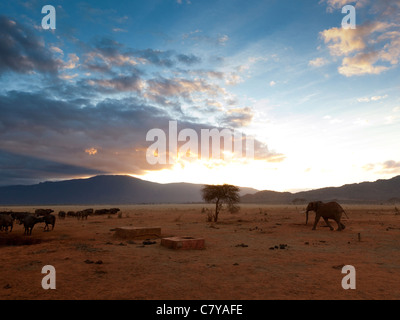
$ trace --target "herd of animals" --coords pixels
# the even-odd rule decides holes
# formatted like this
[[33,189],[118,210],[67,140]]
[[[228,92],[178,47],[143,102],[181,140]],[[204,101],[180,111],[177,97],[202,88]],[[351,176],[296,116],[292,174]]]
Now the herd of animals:
[[[31,235],[33,227],[38,223],[45,223],[44,231],[49,231],[51,224],[53,230],[55,225],[56,217],[53,213],[55,211],[51,209],[36,209],[35,213],[21,212],[0,212],[0,231],[12,231],[14,222],[16,221],[24,225],[24,235]],[[315,201],[309,203],[306,209],[306,225],[308,222],[308,213],[313,210],[316,214],[313,229],[314,231],[321,217],[322,217],[329,228],[333,231],[333,228],[329,222],[329,219],[334,220],[337,224],[339,232],[345,229],[344,224],[340,221],[343,213],[347,215],[343,208],[336,202],[332,202],[324,203],[320,201]],[[121,210],[118,208],[112,208],[110,209],[101,209],[99,210],[87,209],[75,212],[76,211],[60,211],[57,216],[61,219],[65,219],[65,217],[75,217],[78,219],[87,219],[89,215],[112,215],[117,213]]]
[[[55,210],[49,209],[36,209],[34,213],[26,212],[18,212],[8,211],[0,212],[0,231],[10,232],[13,230],[14,222],[24,226],[24,235],[31,235],[34,227],[37,223],[45,223],[44,231],[50,231],[50,225],[53,231],[55,224],[56,220],[56,216],[53,214]],[[80,211],[67,211],[69,212],[61,211],[57,214],[60,219],[64,219],[67,217],[74,217],[78,219],[86,219],[90,215],[112,215],[117,213],[121,210],[118,208],[112,208],[110,209],[98,209],[100,210],[87,209]]]

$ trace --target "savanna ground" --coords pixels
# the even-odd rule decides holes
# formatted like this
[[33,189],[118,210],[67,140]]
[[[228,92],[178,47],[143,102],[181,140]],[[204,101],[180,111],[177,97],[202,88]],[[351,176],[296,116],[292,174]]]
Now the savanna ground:
[[[91,216],[84,222],[75,218],[57,219],[54,231],[43,232],[43,224],[36,225],[31,236],[23,236],[23,225],[15,225],[11,233],[0,232],[0,300],[68,299],[93,300],[99,299],[204,300],[338,299],[400,299],[400,215],[396,214],[394,206],[343,206],[351,219],[343,218],[346,228],[343,232],[331,231],[325,227],[322,218],[316,231],[311,230],[315,215],[310,212],[310,222],[305,226],[304,206],[241,205],[240,212],[233,214],[222,212],[218,223],[209,223],[201,209],[206,205],[136,205],[132,206],[120,206],[123,217]],[[205,250],[182,251],[161,247],[159,238],[154,245],[143,245],[143,240],[127,240],[115,238],[113,229],[123,226],[146,227],[162,227],[162,236],[187,236],[204,238],[206,243]],[[56,270],[56,290],[44,290],[40,284],[44,276],[41,272],[44,265],[53,265]],[[341,272],[344,265],[353,265],[356,269],[356,290],[344,290],[341,284],[344,276]],[[34,212],[34,207],[7,207],[0,210],[27,211]],[[51,207],[57,214],[59,210],[80,210],[88,207],[56,207]],[[284,249],[270,249],[285,243]],[[108,208],[112,206],[97,206],[93,208]]]

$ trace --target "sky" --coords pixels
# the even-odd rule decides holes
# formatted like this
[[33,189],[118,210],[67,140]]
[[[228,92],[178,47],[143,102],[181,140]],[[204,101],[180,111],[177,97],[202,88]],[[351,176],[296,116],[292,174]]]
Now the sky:
[[[101,174],[125,174],[160,183],[185,182],[208,184],[230,184],[262,190],[299,191],[390,178],[400,174],[400,2],[393,0],[322,0],[318,1],[238,0],[54,1],[17,1],[0,1],[0,185],[34,184],[39,182],[90,177]],[[232,154],[220,144],[221,156],[202,157],[201,151],[206,141],[201,139],[203,131],[215,129],[240,134],[244,142],[254,140],[253,156]],[[345,4],[355,7],[355,29],[342,28],[342,21],[348,13],[341,13]],[[41,12],[46,4],[55,8],[55,29],[44,28],[42,22],[49,12]],[[149,163],[149,151],[154,158],[166,156],[167,162]],[[169,128],[176,122],[179,140]],[[160,135],[148,137],[155,130]],[[199,148],[193,148],[195,139]]]

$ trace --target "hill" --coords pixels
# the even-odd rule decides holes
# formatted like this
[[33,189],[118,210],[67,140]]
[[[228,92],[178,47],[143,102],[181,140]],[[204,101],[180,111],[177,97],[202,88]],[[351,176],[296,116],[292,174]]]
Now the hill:
[[[46,205],[113,204],[123,204],[166,203],[187,203],[202,202],[200,189],[204,186],[199,184],[181,183],[160,184],[151,182],[128,176],[122,176],[104,175],[102,176],[97,176],[87,179],[78,179],[54,182],[45,182],[34,185],[24,186],[25,185],[0,187],[0,205]],[[248,188],[241,188],[241,195],[257,192],[259,190]]]
[[[178,183],[161,184],[143,180],[129,176],[102,175],[86,179],[78,179],[53,182],[45,182],[34,185],[23,186],[25,185],[0,187],[0,205],[74,205],[107,204],[111,205],[136,204],[187,203],[197,203],[202,202],[201,193],[202,184]],[[400,176],[387,180],[380,180],[373,182],[364,182],[356,184],[350,184],[339,187],[331,187],[295,193],[270,191],[266,190],[260,191],[250,188],[241,188],[241,203],[275,204],[290,204],[295,203],[300,204],[316,200],[326,201],[335,200],[345,203],[400,203]]]
[[242,203],[268,203],[270,204],[295,203],[293,202],[302,203],[315,200],[326,201],[336,200],[345,203],[400,203],[400,175],[388,180],[378,180],[374,182],[365,182],[353,184],[349,184],[339,187],[331,187],[295,193],[267,191],[261,191],[253,194],[249,194],[242,197]]

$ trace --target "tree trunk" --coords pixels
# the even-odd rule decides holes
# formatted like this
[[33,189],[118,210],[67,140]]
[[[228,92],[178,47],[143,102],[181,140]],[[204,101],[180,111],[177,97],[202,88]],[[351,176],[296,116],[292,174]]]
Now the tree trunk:
[[214,218],[214,222],[217,222],[218,221],[219,205],[219,198],[216,202],[216,205]]

